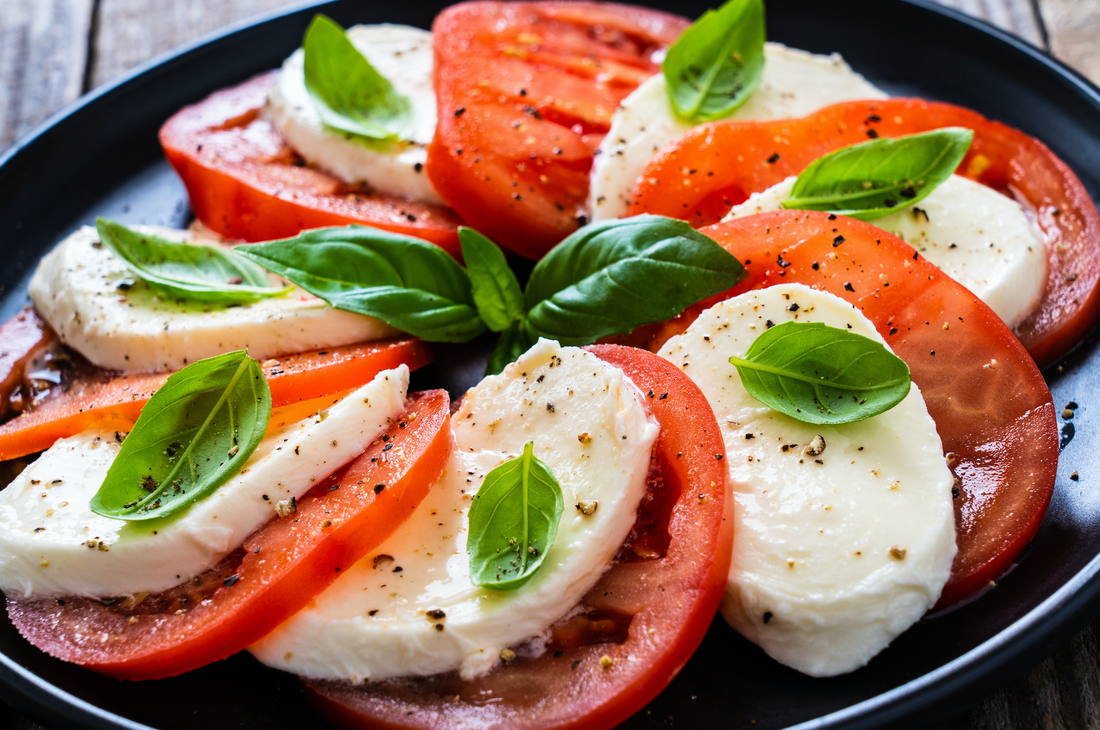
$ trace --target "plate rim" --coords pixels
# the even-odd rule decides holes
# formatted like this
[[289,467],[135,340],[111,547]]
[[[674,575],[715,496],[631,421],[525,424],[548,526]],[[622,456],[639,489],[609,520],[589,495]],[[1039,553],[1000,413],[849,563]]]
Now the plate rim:
[[[956,659],[910,681],[861,702],[793,726],[788,730],[820,730],[827,728],[858,730],[909,724],[917,712],[925,722],[970,706],[1051,654],[1100,612],[1100,551],[1068,581],[1004,629]],[[157,55],[74,100],[19,137],[0,157],[0,171],[17,164],[38,142],[57,132],[81,111],[109,101],[119,89],[160,68],[183,63],[209,45],[289,16],[340,4],[345,0],[301,0],[221,27]],[[151,726],[120,716],[64,691],[0,652],[0,686],[7,690],[2,701],[43,722],[60,726],[75,722],[95,730],[155,730]],[[1100,118],[1100,86],[1038,46],[993,24],[931,0],[891,0],[896,3],[939,15],[986,35],[1069,82]],[[1082,346],[1095,337],[1089,335],[1059,362],[1071,361]],[[658,0],[643,0],[639,4],[656,6],[667,4]],[[932,706],[944,707],[948,712],[928,713]],[[1044,370],[1044,376],[1052,373],[1057,363]]]

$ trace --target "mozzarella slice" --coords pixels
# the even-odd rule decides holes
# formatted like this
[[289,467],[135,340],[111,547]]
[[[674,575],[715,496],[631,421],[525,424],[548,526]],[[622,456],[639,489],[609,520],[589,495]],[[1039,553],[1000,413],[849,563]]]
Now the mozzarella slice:
[[413,133],[408,140],[392,142],[366,140],[323,125],[305,85],[303,50],[299,49],[286,60],[270,93],[265,115],[304,159],[347,183],[367,185],[377,191],[442,205],[442,201],[424,171],[428,145],[434,136],[437,119],[436,100],[433,84],[433,48],[431,32],[408,26],[384,24],[354,26],[347,30],[348,37],[380,74],[390,80],[395,89],[411,101],[414,116]]
[[[552,624],[572,609],[608,566],[633,525],[646,485],[650,449],[658,433],[638,400],[640,395],[620,371],[587,352],[542,340],[516,362],[469,391],[452,420],[457,445],[443,477],[409,519],[378,551],[359,562],[305,609],[249,649],[265,664],[310,677],[355,681],[458,671],[467,678],[486,672],[496,664],[502,649],[543,637]],[[556,539],[539,571],[519,589],[498,592],[471,584],[466,546],[470,503],[488,471],[522,452],[527,441],[534,441],[534,454],[550,466],[562,486],[565,506]],[[599,503],[592,515],[583,514],[577,505],[584,499]]]
[[[1040,299],[1047,276],[1046,252],[1041,238],[1017,202],[988,187],[964,177],[953,175],[922,201],[871,223],[910,244],[941,270],[976,294],[1011,327],[1024,318]],[[734,207],[724,220],[730,220],[769,211],[783,210],[782,203],[790,197],[796,178],[791,177]]]
[[314,484],[359,455],[403,411],[408,379],[407,366],[387,371],[322,412],[272,433],[260,444],[240,473],[173,521],[126,522],[97,515],[89,509],[89,501],[98,490],[121,446],[115,432],[87,432],[57,442],[0,493],[0,591],[29,596],[75,595],[105,597],[166,590],[212,567],[225,555],[239,547],[247,536],[274,517],[279,501],[303,496]]
[[[955,549],[951,474],[944,459],[941,442],[916,384],[898,406],[871,419],[835,427],[806,424],[765,407],[746,393],[729,356],[743,356],[755,338],[769,326],[791,320],[822,322],[883,342],[871,323],[855,308],[835,296],[794,284],[750,292],[723,302],[704,312],[683,335],[671,339],[659,354],[683,369],[700,387],[712,407],[724,437],[735,503],[733,561],[720,612],[733,627],[782,663],[813,676],[833,676],[862,666],[933,606],[949,576]],[[825,449],[816,456],[804,451],[820,435]]]
[[[591,174],[589,209],[592,220],[621,217],[626,215],[630,194],[648,162],[661,150],[695,125],[679,120],[669,101],[663,74],[658,73],[643,83],[623,101],[613,117],[611,128],[597,151]],[[805,116],[827,105],[850,100],[887,98],[886,94],[851,69],[838,54],[826,56],[789,48],[777,43],[767,43],[765,47],[766,60],[761,84],[746,102],[728,120],[757,121]]]
[[[298,288],[285,297],[264,299],[245,307],[188,303],[163,297],[135,278],[124,263],[101,244],[95,228],[85,227],[66,238],[41,260],[28,288],[33,305],[64,342],[101,368],[124,371],[169,371],[181,369],[190,362],[239,349],[248,349],[251,356],[259,359],[323,348],[335,347],[392,336],[396,331],[379,320],[336,309]],[[143,231],[176,241],[189,240],[192,234],[174,229],[142,227]],[[273,285],[284,286],[288,283],[271,275]]]

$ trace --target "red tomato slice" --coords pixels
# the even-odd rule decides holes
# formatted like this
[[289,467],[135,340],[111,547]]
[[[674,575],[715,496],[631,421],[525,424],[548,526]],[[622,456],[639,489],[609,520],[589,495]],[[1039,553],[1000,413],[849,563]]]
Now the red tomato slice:
[[[548,650],[537,659],[519,658],[477,680],[463,682],[455,674],[391,683],[346,684],[306,682],[307,693],[325,717],[342,727],[355,728],[544,728],[608,728],[628,718],[660,692],[690,657],[710,624],[726,583],[732,551],[732,521],[726,517],[727,470],[724,461],[724,445],[712,411],[696,385],[667,361],[644,351],[616,346],[591,347],[597,356],[622,369],[647,396],[646,402],[662,428],[653,452],[648,492],[632,533],[614,565],[584,598],[585,613],[555,625]],[[613,661],[607,669],[600,665],[604,656]]]
[[3,348],[0,352],[0,418],[9,415],[9,411],[19,411],[29,406],[29,393],[16,392],[25,388],[26,370],[34,358],[57,344],[57,335],[38,316],[33,309],[28,308],[0,325],[0,342]]
[[348,184],[308,166],[260,113],[277,72],[273,71],[214,94],[195,105],[183,108],[164,124],[159,135],[164,152],[186,186],[195,215],[207,227],[228,238],[255,241],[292,237],[304,229],[353,224],[366,225],[430,240],[457,256],[459,249],[457,237],[458,218],[446,208],[373,192]]
[[1019,131],[959,106],[916,99],[892,99],[883,101],[840,103],[803,118],[762,122],[722,122],[693,128],[651,161],[634,192],[629,213],[651,212],[686,219],[696,227],[717,222],[739,201],[801,171],[815,159],[831,151],[875,137],[896,137],[951,126],[961,126],[975,130],[974,142],[957,172],[1019,200],[1044,235],[1050,269],[1043,295],[1036,309],[1014,331],[1040,366],[1051,364],[1083,339],[1100,313],[1100,217],[1087,191],[1072,170],[1039,141]]
[[470,225],[524,257],[537,259],[577,227],[585,213],[592,156],[610,126],[611,116],[623,98],[659,69],[652,53],[671,44],[690,23],[685,18],[632,6],[578,2],[507,2],[485,1],[462,3],[444,10],[434,21],[435,79],[439,113],[437,132],[429,151],[427,170],[438,192]]
[[[0,462],[46,449],[58,440],[91,428],[128,430],[137,419],[142,407],[171,373],[117,373],[98,369],[86,364],[60,389],[33,409],[0,426]],[[432,352],[428,343],[412,338],[373,342],[291,355],[265,361],[264,368],[271,391],[273,407],[281,407],[337,393],[366,383],[379,372],[406,363],[413,370],[431,361]]]
[[[908,364],[936,425],[958,489],[955,505],[957,553],[950,578],[937,605],[942,608],[974,595],[1005,573],[1036,533],[1052,494],[1059,451],[1056,415],[1049,390],[1033,360],[993,311],[901,241],[864,222],[820,212],[790,211],[752,216],[702,229],[744,263],[749,275],[729,296],[781,283],[802,283],[834,294],[859,307],[895,351]],[[677,318],[636,336],[648,338],[647,346],[656,350],[669,338],[685,329],[713,300],[696,305]],[[834,247],[838,234],[844,242]]]
[[[448,393],[440,390],[414,395],[403,415],[363,455],[309,492],[291,517],[274,519],[249,537],[241,548],[208,573],[175,589],[139,600],[131,598],[107,605],[98,600],[79,597],[63,599],[7,597],[8,614],[20,633],[38,648],[54,656],[112,676],[127,679],[153,679],[177,675],[227,657],[251,645],[302,608],[349,567],[388,537],[412,512],[441,474],[452,447]],[[376,484],[386,485],[376,493]]]

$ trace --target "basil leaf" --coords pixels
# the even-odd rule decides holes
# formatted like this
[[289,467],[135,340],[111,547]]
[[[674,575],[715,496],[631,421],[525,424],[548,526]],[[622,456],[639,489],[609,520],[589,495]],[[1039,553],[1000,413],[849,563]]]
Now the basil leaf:
[[412,132],[412,104],[408,98],[396,91],[391,82],[379,73],[349,39],[341,26],[326,16],[317,14],[308,28],[303,41],[305,86],[323,123],[338,130],[375,140],[393,140],[407,138]]
[[90,504],[91,510],[106,517],[135,521],[161,518],[183,511],[216,490],[243,467],[265,434],[271,411],[271,394],[260,365],[243,350],[201,360],[170,376],[142,409],[141,413]]
[[515,275],[509,267],[503,252],[489,239],[472,228],[459,227],[459,236],[467,272],[471,281],[473,297],[478,313],[489,329],[495,332],[502,331],[521,318],[525,314],[523,292]]
[[526,289],[528,311],[525,327],[531,337],[541,336],[557,340],[564,345],[586,345],[608,335],[626,333],[639,326],[668,319],[700,300],[731,288],[744,278],[745,272],[739,261],[713,240],[691,228],[686,222],[660,216],[642,215],[629,218],[600,221],[579,229],[554,248],[534,267]]
[[396,328],[427,340],[438,342],[464,342],[485,331],[485,325],[476,312],[469,278],[463,268],[441,248],[415,238],[368,227],[351,226],[309,230],[293,238],[238,246],[235,251],[320,298],[336,308],[378,318]]
[[97,218],[96,223],[100,239],[103,245],[151,288],[167,297],[214,303],[251,303],[263,298],[282,296],[291,291],[292,287],[281,288],[271,287],[267,274],[263,269],[233,253],[213,247],[177,242],[138,232],[105,218]]
[[754,341],[743,358],[731,357],[730,361],[737,369],[745,388],[757,401],[800,421],[816,424],[841,424],[862,420],[889,410],[902,401],[909,392],[911,380],[908,365],[879,342],[855,333],[823,324],[788,321],[768,329]]
[[485,375],[493,375],[499,373],[509,364],[515,361],[531,347],[535,341],[525,330],[523,321],[516,321],[501,333],[496,346],[490,356],[486,366]]
[[470,555],[470,573],[473,584],[498,590],[513,590],[525,584],[540,567],[555,539],[564,506],[563,493],[555,476],[548,466],[533,455],[533,442],[527,442],[522,455],[491,470],[474,498],[469,512],[469,534],[467,548]]
[[730,115],[746,101],[760,84],[764,66],[765,22],[763,0],[728,0],[718,10],[709,10],[687,29],[669,49],[662,65],[669,97],[675,112],[681,119],[691,122],[713,121]]
[[898,206],[909,206],[920,201],[951,176],[967,153],[974,135],[971,129],[950,127],[924,133],[892,139],[880,138],[838,150],[815,160],[798,177],[789,199],[783,203],[784,208],[830,211],[863,220],[872,220],[896,212]]

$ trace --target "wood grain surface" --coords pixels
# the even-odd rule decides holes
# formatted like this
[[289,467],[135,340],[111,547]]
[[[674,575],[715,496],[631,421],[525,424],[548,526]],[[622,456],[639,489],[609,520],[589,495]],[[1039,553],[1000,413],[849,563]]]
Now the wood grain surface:
[[[213,30],[257,14],[290,4],[284,0],[0,0],[0,151],[80,95],[155,56]],[[952,730],[1008,730],[1100,728],[1100,618],[1048,658],[998,692],[991,694],[970,710],[938,726]],[[1052,53],[1100,84],[1100,0],[942,0],[944,4],[990,22]],[[35,722],[0,705],[0,730],[43,730]]]

